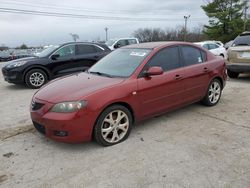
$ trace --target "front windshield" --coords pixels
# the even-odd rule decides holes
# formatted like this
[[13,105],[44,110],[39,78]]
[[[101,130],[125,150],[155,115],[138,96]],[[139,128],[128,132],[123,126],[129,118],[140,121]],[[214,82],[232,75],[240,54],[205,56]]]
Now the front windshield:
[[46,57],[47,56],[51,53],[60,46],[50,46],[48,47],[41,52],[40,53],[36,53],[35,55],[42,58],[42,57]]
[[107,46],[112,46],[115,42],[115,40],[111,39],[109,40],[105,43]]
[[244,35],[242,36],[238,36],[234,41],[233,45],[231,46],[250,46],[250,35]]
[[88,70],[89,73],[113,77],[129,77],[136,69],[149,54],[152,51],[148,49],[119,49],[115,51],[106,56]]

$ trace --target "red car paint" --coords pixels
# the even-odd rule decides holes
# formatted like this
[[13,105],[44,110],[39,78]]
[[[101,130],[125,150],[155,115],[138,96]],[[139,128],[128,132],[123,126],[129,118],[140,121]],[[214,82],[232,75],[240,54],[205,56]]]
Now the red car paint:
[[[130,108],[133,113],[134,121],[137,122],[184,106],[201,100],[206,94],[210,82],[215,78],[220,79],[224,88],[226,77],[225,64],[224,60],[216,57],[208,51],[190,43],[178,42],[159,42],[155,43],[149,43],[139,44],[123,47],[126,48],[154,49],[144,60],[129,78],[113,78],[103,77],[86,73],[82,73],[57,79],[51,82],[39,90],[33,97],[32,101],[43,104],[41,108],[37,110],[30,109],[32,121],[45,127],[46,132],[46,136],[54,140],[72,143],[87,141],[91,140],[93,128],[98,117],[104,109],[113,104],[118,103]],[[138,77],[143,68],[156,52],[164,48],[176,45],[188,45],[203,50],[207,55],[207,61],[199,64],[179,68],[165,72],[161,75],[149,77]],[[48,111],[57,103],[68,101],[76,101],[83,100],[87,101],[87,106],[79,111],[71,113],[57,113]],[[54,131],[67,131],[68,135],[64,137],[55,136]]]

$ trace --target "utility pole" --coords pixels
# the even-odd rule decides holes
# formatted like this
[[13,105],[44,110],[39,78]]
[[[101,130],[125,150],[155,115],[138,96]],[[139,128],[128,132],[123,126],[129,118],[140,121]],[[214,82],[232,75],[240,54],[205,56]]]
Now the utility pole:
[[108,41],[108,27],[105,27],[104,29],[106,33],[106,41]]
[[187,23],[188,19],[192,16],[190,15],[186,16],[184,16],[185,23],[184,30],[184,41],[186,41],[187,33]]
[[247,2],[248,4],[247,0],[245,3],[246,3],[244,10],[244,31],[246,31],[247,17],[247,13],[248,7],[249,9]]

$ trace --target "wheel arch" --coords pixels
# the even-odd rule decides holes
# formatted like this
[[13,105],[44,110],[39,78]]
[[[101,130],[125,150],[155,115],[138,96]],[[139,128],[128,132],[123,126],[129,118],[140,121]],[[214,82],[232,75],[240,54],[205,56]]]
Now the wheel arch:
[[33,69],[38,69],[43,70],[46,74],[49,80],[51,79],[51,74],[49,70],[45,67],[41,66],[30,66],[32,67],[28,67],[24,72],[23,75],[23,79],[25,82],[25,78],[28,72]]
[[114,102],[105,106],[102,110],[98,115],[95,121],[94,125],[92,129],[92,138],[94,138],[94,127],[95,127],[98,120],[98,119],[103,112],[103,111],[112,106],[116,105],[120,105],[126,107],[130,112],[132,116],[132,122],[134,125],[135,121],[135,114],[133,109],[131,105],[126,102],[120,101],[116,101],[118,102]]
[[220,83],[223,89],[224,86],[224,83],[222,78],[219,76],[215,76],[211,81],[211,82],[215,79],[219,80]]

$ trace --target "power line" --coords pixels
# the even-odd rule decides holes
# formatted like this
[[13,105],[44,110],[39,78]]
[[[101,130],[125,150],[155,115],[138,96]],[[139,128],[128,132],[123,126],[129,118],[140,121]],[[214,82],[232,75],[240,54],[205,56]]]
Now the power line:
[[127,17],[109,16],[101,16],[93,15],[77,14],[65,13],[41,11],[37,11],[21,9],[5,8],[0,8],[0,12],[10,13],[21,14],[37,15],[44,16],[63,17],[70,18],[74,18],[91,19],[110,20],[130,21],[158,21],[177,21],[181,19],[175,18],[175,19],[157,18],[137,18]]
[[[32,3],[20,1],[10,0],[6,1],[2,1],[2,3],[16,5],[20,5],[33,7],[40,8],[51,8],[59,10],[61,9],[68,10],[84,11],[89,12],[107,13],[116,14],[136,14],[153,15],[151,14],[157,15],[161,15],[166,14],[166,12],[167,11],[172,11],[174,10],[160,10],[162,9],[154,10],[153,9],[147,10],[143,10],[143,13],[139,11],[131,10],[108,10],[94,9],[90,9],[75,7],[67,6],[67,7],[54,4],[48,4],[40,3],[36,5],[34,5],[33,1]],[[180,14],[174,13],[173,15],[182,15]],[[167,13],[169,15],[171,15],[171,14],[172,13]],[[160,12],[164,12],[165,13],[160,13]]]

